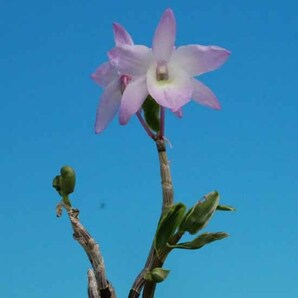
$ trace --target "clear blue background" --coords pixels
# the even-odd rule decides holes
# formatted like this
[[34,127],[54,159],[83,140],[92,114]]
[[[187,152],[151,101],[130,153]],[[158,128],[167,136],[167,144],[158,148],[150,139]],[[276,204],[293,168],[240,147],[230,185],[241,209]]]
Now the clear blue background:
[[178,119],[167,113],[166,134],[173,146],[169,151],[176,199],[190,206],[204,194],[217,188],[221,194],[221,202],[237,207],[237,213],[217,213],[205,231],[227,231],[232,237],[195,251],[174,251],[164,266],[171,270],[168,280],[158,286],[156,297],[265,298],[298,297],[297,170],[298,166],[297,115],[298,22],[296,1],[238,1],[234,0],[216,1],[91,1],[75,0],[27,1],[1,0],[0,13],[0,134],[1,196],[0,219],[1,235],[0,258],[0,298],[86,297],[87,270],[90,266],[84,252],[72,238],[72,232],[67,217],[55,218],[55,207],[60,199],[50,184],[63,164],[73,165],[77,172],[77,185],[72,204],[81,210],[81,220],[100,244],[105,260],[108,277],[116,288],[119,297],[126,297],[133,280],[142,267],[149,249],[160,211],[161,195],[158,162],[154,144],[146,135],[135,117],[124,127],[119,126],[116,118],[103,134],[96,136],[93,131],[96,106],[102,90],[90,80],[90,75],[106,58],[106,53],[113,45],[111,22],[117,21],[127,28],[136,42],[150,46],[153,34],[160,17],[167,7],[173,8],[177,21],[177,45],[194,43],[219,45],[233,51],[229,61],[218,71],[204,75],[201,79],[216,93],[222,105],[219,112],[191,103],[184,108],[184,119]]

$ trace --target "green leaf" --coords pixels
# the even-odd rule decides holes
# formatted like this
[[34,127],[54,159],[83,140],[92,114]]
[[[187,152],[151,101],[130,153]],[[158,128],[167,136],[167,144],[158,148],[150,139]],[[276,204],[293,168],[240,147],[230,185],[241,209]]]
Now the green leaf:
[[204,233],[199,236],[193,240],[194,241],[188,242],[180,243],[176,245],[167,245],[171,248],[186,249],[190,249],[190,250],[194,249],[198,249],[202,247],[207,244],[211,243],[211,242],[223,239],[229,236],[227,233],[223,232],[218,232],[216,233]]
[[233,206],[223,205],[218,205],[216,209],[216,210],[221,211],[236,211],[236,208],[232,207]]
[[191,234],[195,234],[196,233],[207,225],[218,205],[219,199],[219,195],[217,191],[214,191],[204,196],[205,201],[200,201],[189,210],[184,217],[178,230],[182,232],[187,231]]
[[144,117],[147,124],[153,131],[158,132],[160,129],[160,107],[153,98],[149,95],[146,99],[142,106],[144,113]]
[[170,271],[162,268],[156,267],[151,272],[147,272],[144,276],[144,279],[155,283],[159,283],[165,280],[167,277]]
[[185,205],[181,203],[177,203],[169,208],[164,214],[161,218],[158,225],[154,241],[154,246],[157,253],[158,255],[159,251],[166,247],[167,247],[167,243],[170,238],[174,234],[182,219],[185,211],[186,209]]

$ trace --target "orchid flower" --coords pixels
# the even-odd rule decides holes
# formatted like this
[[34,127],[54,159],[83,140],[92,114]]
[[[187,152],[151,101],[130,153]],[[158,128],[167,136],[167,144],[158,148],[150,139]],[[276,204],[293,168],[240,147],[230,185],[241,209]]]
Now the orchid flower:
[[176,24],[175,17],[171,9],[167,9],[162,16],[154,35],[152,49],[141,45],[131,45],[125,44],[120,47],[116,47],[109,52],[111,63],[117,67],[119,72],[129,75],[132,79],[124,91],[121,102],[119,114],[120,124],[126,124],[134,113],[138,112],[146,98],[150,94],[160,106],[170,109],[181,116],[181,108],[192,99],[201,104],[216,109],[220,109],[220,105],[213,92],[204,84],[193,78],[194,77],[218,68],[226,61],[229,56],[230,52],[220,47],[216,46],[188,45],[175,48],[176,28]]
[[[93,75],[91,76],[98,85],[105,89],[101,97],[98,106],[96,115],[95,128],[95,132],[99,133],[103,131],[116,114],[120,106],[122,94],[130,79],[127,75],[121,75],[116,67],[109,62],[106,62],[100,65]],[[114,23],[113,25],[114,37],[116,46],[119,47],[125,45],[133,45],[133,40],[129,34],[120,24]]]

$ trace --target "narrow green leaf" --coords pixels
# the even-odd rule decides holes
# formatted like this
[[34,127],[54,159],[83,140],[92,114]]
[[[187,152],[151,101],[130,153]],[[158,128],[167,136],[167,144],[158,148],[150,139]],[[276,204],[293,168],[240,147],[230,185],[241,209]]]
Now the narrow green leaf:
[[217,191],[214,191],[204,196],[205,201],[200,201],[189,210],[184,217],[180,225],[179,229],[181,232],[188,231],[191,235],[196,233],[207,225],[211,218],[218,205],[219,199],[219,195]]
[[190,213],[192,213],[194,207],[193,207],[189,209],[188,209],[184,215],[182,220],[179,226],[179,232],[180,230],[183,234],[186,230],[185,229],[185,223],[187,218],[189,217]]
[[221,211],[236,211],[236,208],[232,207],[233,206],[223,205],[218,205],[216,209],[216,210]]
[[184,213],[186,209],[185,205],[181,203],[177,203],[168,209],[162,217],[158,225],[154,241],[154,247],[158,254],[162,248],[166,247],[166,245],[171,236],[173,236],[183,217]]
[[229,236],[227,233],[223,232],[219,232],[215,233],[204,233],[199,236],[190,242],[178,243],[180,244],[174,245],[169,245],[168,243],[168,247],[172,248],[185,249],[190,249],[190,250],[194,249],[198,249],[202,247],[207,244],[211,243],[211,242],[223,239]]
[[144,117],[147,124],[153,131],[158,132],[160,129],[160,107],[153,98],[149,95],[146,99],[142,106],[144,113]]

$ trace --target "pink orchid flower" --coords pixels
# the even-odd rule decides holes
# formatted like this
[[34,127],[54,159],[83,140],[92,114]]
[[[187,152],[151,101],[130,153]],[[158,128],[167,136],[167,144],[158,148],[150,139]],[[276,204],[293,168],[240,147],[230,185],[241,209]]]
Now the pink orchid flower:
[[201,104],[216,109],[220,109],[220,105],[214,93],[206,86],[197,80],[192,77],[194,77],[218,68],[226,61],[230,54],[230,52],[220,47],[216,46],[188,45],[175,48],[176,28],[176,24],[175,17],[171,9],[167,9],[162,16],[154,35],[152,49],[141,45],[131,45],[125,44],[120,47],[116,47],[109,52],[111,63],[117,67],[119,72],[129,75],[132,79],[123,92],[119,113],[120,124],[126,124],[132,115],[139,111],[149,93],[155,99],[157,103],[163,107],[168,108],[179,115],[181,115],[181,108],[192,99]]
[[[120,73],[119,72],[116,66],[115,66],[109,62],[106,62],[99,66],[95,73],[91,76],[98,85],[105,89],[101,97],[98,106],[96,115],[95,128],[95,132],[99,133],[103,131],[116,114],[120,106],[122,94],[125,88],[129,81],[129,77]],[[119,47],[125,45],[133,45],[133,41],[131,37],[127,31],[119,24],[115,23],[113,26],[114,36],[116,47]]]

